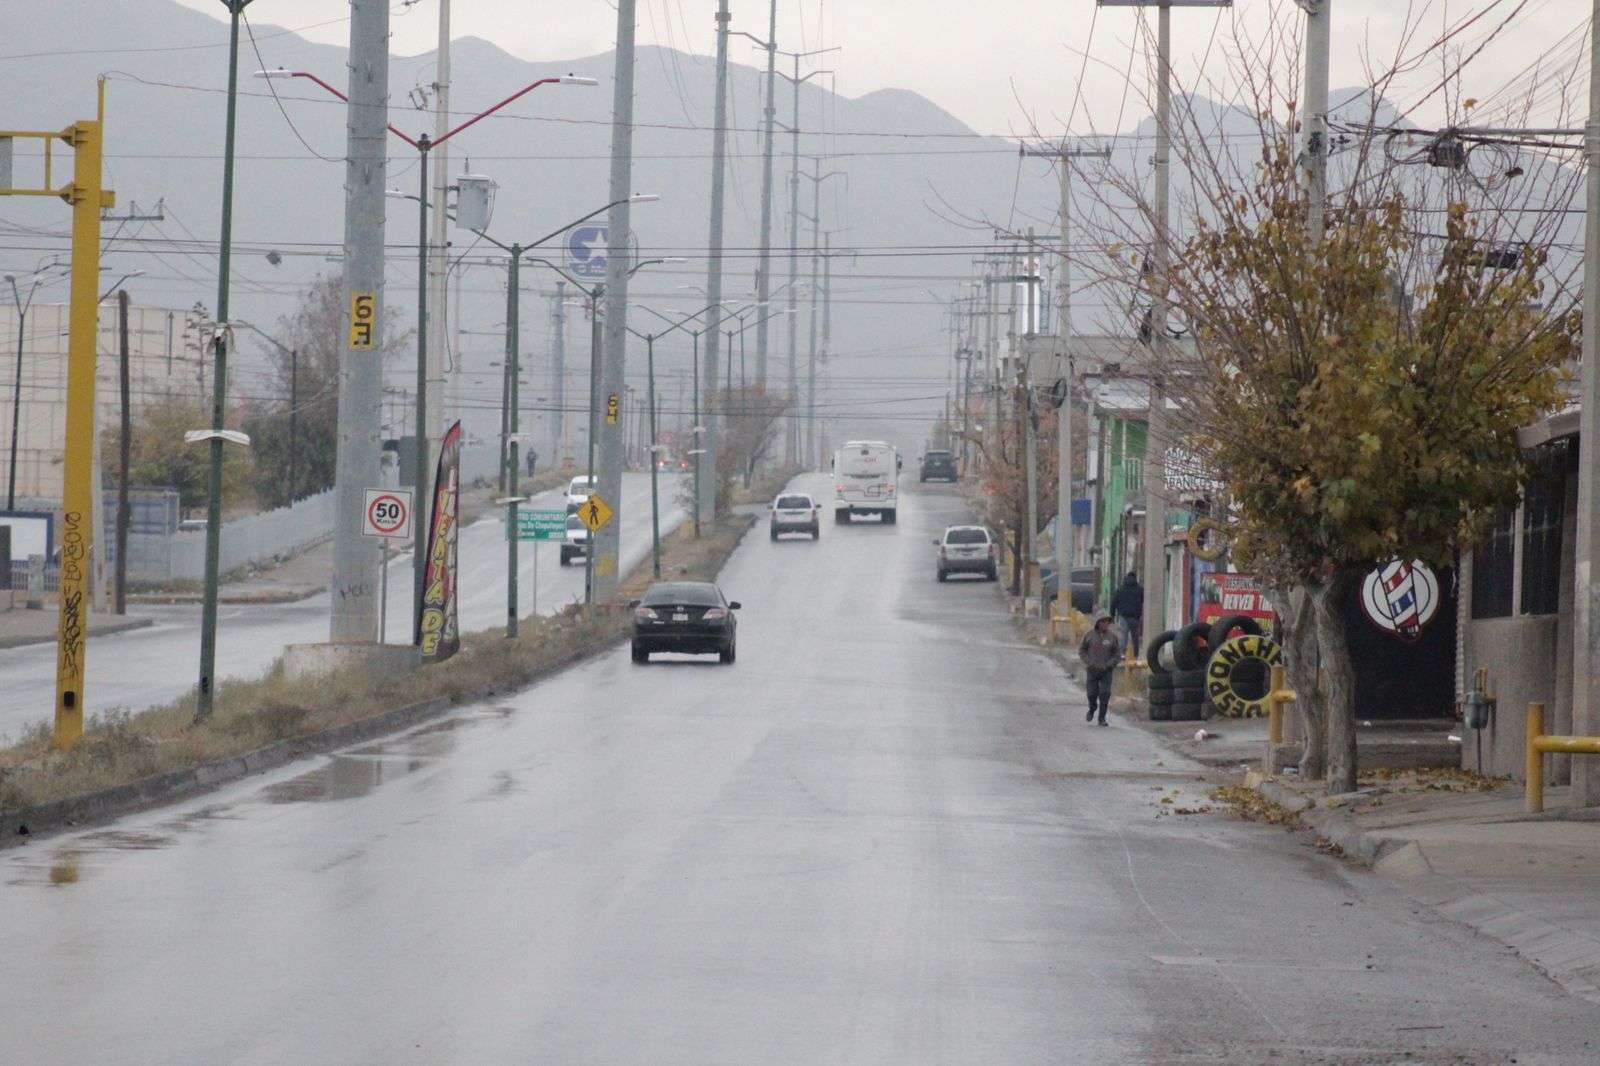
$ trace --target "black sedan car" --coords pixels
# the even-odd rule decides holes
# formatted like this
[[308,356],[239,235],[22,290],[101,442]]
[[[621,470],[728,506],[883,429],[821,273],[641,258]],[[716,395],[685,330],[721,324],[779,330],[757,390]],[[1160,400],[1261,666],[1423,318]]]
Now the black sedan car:
[[633,615],[632,658],[635,663],[646,663],[653,652],[672,652],[698,654],[718,653],[721,663],[733,663],[736,658],[736,612],[740,607],[739,602],[728,602],[716,584],[697,582],[662,582],[650,587],[642,599],[632,601]]

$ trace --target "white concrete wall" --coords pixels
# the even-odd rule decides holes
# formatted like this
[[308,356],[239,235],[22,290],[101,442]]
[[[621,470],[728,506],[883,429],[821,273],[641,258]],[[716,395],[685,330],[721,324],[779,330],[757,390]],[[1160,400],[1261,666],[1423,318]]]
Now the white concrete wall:
[[[302,499],[291,506],[226,522],[222,528],[220,570],[224,574],[248,565],[265,563],[288,557],[328,537],[333,532],[335,512],[334,491],[328,491]],[[170,580],[204,580],[205,534],[203,530],[174,533],[171,549]]]

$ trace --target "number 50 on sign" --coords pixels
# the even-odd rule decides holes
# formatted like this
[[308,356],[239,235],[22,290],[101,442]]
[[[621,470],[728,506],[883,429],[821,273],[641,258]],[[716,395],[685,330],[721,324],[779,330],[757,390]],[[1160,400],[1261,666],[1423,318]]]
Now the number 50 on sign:
[[365,495],[365,505],[362,533],[367,536],[397,539],[409,539],[411,535],[412,515],[412,493],[408,490],[382,489],[367,489]]

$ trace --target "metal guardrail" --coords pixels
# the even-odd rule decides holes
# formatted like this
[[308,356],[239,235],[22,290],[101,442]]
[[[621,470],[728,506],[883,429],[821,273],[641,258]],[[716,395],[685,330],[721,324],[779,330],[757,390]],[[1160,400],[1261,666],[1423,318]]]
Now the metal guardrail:
[[1544,703],[1529,703],[1526,721],[1525,808],[1528,813],[1538,813],[1544,810],[1543,756],[1547,753],[1600,755],[1600,736],[1544,735]]

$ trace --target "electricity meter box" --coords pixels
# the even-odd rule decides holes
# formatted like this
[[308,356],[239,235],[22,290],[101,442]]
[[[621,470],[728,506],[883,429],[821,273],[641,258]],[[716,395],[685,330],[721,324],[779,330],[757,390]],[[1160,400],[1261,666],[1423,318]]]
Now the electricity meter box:
[[493,179],[480,175],[462,175],[457,180],[456,227],[475,232],[487,230],[491,219],[497,184]]

